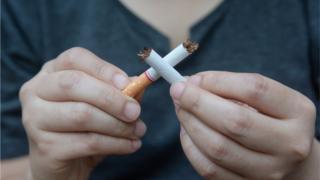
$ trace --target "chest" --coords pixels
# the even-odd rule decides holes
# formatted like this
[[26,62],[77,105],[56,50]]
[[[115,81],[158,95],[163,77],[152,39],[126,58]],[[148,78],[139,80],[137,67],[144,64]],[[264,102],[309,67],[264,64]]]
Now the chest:
[[[303,6],[297,1],[290,0],[282,1],[275,0],[242,2],[229,0],[224,0],[216,10],[206,16],[202,12],[197,15],[205,16],[190,32],[190,27],[186,28],[193,40],[200,43],[200,49],[192,56],[177,67],[184,75],[188,75],[207,70],[222,70],[242,72],[253,72],[260,73],[301,91],[310,92],[310,69],[308,43],[308,34]],[[167,37],[141,18],[119,4],[100,4],[95,1],[89,1],[76,8],[73,3],[62,12],[53,11],[48,13],[46,22],[51,22],[44,25],[46,29],[44,37],[50,37],[46,40],[45,47],[47,60],[55,57],[61,52],[73,46],[81,46],[87,48],[108,61],[118,66],[130,75],[136,75],[144,71],[148,67],[134,55],[145,46],[152,47],[163,56],[171,49]],[[180,22],[177,15],[172,15],[174,9],[168,10],[163,6],[161,10],[151,9],[156,14],[165,13],[170,20],[164,22],[171,24],[170,28],[177,27]],[[57,32],[55,27],[63,27]],[[162,5],[152,4],[157,8]],[[196,19],[185,24],[192,24]]]
[[189,31],[192,25],[194,24],[214,10],[224,0],[212,0],[208,1],[198,0],[165,0],[161,1],[155,0],[139,0],[135,1],[129,0],[121,0],[122,4],[125,6],[137,16],[153,27],[166,36],[170,39],[171,47],[175,47],[179,43],[184,41],[189,35]]

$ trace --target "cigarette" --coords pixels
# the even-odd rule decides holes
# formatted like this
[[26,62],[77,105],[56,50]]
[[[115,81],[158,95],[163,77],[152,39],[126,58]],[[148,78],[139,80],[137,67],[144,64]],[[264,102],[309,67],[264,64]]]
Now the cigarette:
[[167,81],[171,84],[178,82],[185,81],[185,78],[177,71],[167,62],[162,59],[161,56],[152,49],[148,48],[146,48],[140,53],[140,57],[149,65],[154,69]]
[[132,82],[128,84],[128,86],[121,92],[124,94],[130,97],[137,98],[138,95],[153,82],[151,79],[149,79],[145,72],[140,75],[139,75],[137,79],[136,79]]
[[[198,49],[199,45],[189,40],[186,41],[179,45],[163,58],[163,61],[165,61],[169,63],[173,67],[179,63],[191,54]],[[154,68],[150,67],[146,72],[147,76],[153,81],[155,81],[160,78],[160,75]],[[138,54],[139,57],[143,59],[143,55],[142,54],[140,55]]]
[[[136,79],[127,86],[122,92],[126,95],[134,98],[146,88],[155,81],[161,77],[159,73],[152,67],[151,67],[143,73]],[[176,65],[187,57],[195,51],[197,50],[199,45],[189,40],[186,40],[186,41],[179,45],[163,58],[161,60],[166,62],[172,66]],[[147,54],[139,53],[138,56],[143,59],[147,58],[148,57],[143,57]],[[161,58],[158,54],[158,59]]]

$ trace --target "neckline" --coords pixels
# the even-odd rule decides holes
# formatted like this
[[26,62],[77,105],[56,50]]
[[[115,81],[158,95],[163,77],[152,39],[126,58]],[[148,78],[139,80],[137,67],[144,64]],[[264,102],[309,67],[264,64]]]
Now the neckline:
[[[189,30],[190,30],[190,38],[195,41],[200,42],[204,39],[203,38],[208,31],[221,19],[222,19],[227,12],[229,8],[231,5],[232,0],[224,0],[215,10],[209,13],[208,14],[208,15],[201,19],[192,26],[191,27]],[[207,25],[209,26],[204,26]]]
[[[212,24],[214,24],[215,23],[211,21],[216,21],[222,16],[232,0],[223,0],[216,8],[200,19],[191,25],[189,29],[190,35],[191,40],[199,42],[203,39],[202,38],[203,34],[205,34],[206,29],[210,29],[210,28]],[[140,26],[144,34],[147,35],[149,39],[159,39],[166,44],[167,50],[166,49],[167,53],[171,49],[169,37],[168,37],[163,33],[141,18],[129,9],[123,4],[119,1],[115,0],[115,5],[119,8],[120,12],[117,13],[122,14],[123,12],[125,16],[126,14],[126,18],[130,18],[129,23],[133,23],[130,20],[134,20],[134,24],[131,24],[136,26],[136,25]],[[153,42],[155,43],[151,43],[155,46],[162,47],[163,49],[163,43],[157,42]],[[205,27],[202,25],[209,23],[210,27]],[[146,47],[148,44],[147,42]]]

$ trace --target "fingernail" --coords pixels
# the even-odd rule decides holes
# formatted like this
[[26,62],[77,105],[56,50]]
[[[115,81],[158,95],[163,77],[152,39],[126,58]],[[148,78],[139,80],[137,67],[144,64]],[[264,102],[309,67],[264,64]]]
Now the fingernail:
[[125,75],[118,73],[117,73],[113,76],[112,80],[114,85],[119,89],[124,89],[127,85],[128,83],[129,85],[129,81],[128,77],[125,76]]
[[191,76],[188,80],[188,82],[192,84],[197,86],[200,85],[201,80],[201,76],[197,75],[195,75]]
[[135,127],[135,131],[134,132],[136,136],[141,137],[145,134],[146,130],[146,126],[142,121],[138,121]]
[[180,83],[176,83],[171,86],[170,93],[172,97],[176,100],[179,100],[185,88],[185,83],[179,82]]
[[142,144],[141,140],[136,140],[132,142],[132,146],[134,150],[136,150],[140,148]]
[[131,102],[127,102],[125,106],[124,113],[125,116],[130,120],[136,120],[138,117],[140,113],[140,107],[137,103]]

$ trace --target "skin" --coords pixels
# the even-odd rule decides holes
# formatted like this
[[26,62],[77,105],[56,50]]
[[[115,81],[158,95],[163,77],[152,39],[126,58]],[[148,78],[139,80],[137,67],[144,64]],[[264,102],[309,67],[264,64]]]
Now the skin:
[[73,48],[63,53],[53,60],[45,64],[40,72],[32,79],[23,85],[20,91],[20,97],[22,105],[23,115],[23,123],[28,135],[30,147],[30,152],[29,159],[31,168],[28,175],[30,179],[75,179],[79,180],[83,179],[87,179],[91,171],[100,160],[109,155],[116,155],[129,154],[134,152],[140,148],[141,144],[140,138],[145,134],[146,127],[142,121],[138,119],[140,112],[140,107],[137,101],[122,94],[120,90],[123,89],[130,80],[126,74],[118,68],[99,58],[87,50],[80,48]]
[[[173,98],[177,111],[178,118],[181,123],[181,143],[186,155],[199,174],[208,179],[264,179],[313,180],[319,178],[320,144],[313,137],[315,113],[313,104],[307,98],[295,91],[279,83],[256,74],[241,74],[221,72],[204,72],[198,74],[200,81],[193,77],[184,85],[188,88],[179,98]],[[129,80],[125,73],[118,68],[101,60],[86,50],[75,48],[65,52],[44,66],[40,73],[34,78],[25,84],[21,90],[20,96],[23,103],[23,119],[29,138],[31,151],[30,156],[1,162],[2,178],[6,180],[21,179],[26,179],[27,175],[29,179],[86,179],[94,167],[102,158],[112,154],[128,154],[137,150],[140,144],[138,138],[144,134],[145,128],[141,127],[139,136],[130,133],[139,120],[126,119],[122,111],[122,104],[112,108],[100,100],[106,99],[104,92],[97,95],[92,94],[102,88],[115,98],[107,98],[109,103],[118,103],[112,99],[121,99],[125,101],[136,102],[121,95],[119,90],[124,88]],[[188,37],[190,26],[216,8],[223,0],[200,1],[190,0],[172,0],[169,5],[167,1],[143,0],[135,1],[121,0],[129,9],[165,35],[170,39],[172,48]],[[175,95],[179,88],[178,84],[171,87],[171,94]],[[91,89],[90,93],[82,93],[74,89]],[[52,91],[55,84],[64,88],[56,91]],[[123,74],[124,78],[115,77],[116,72]],[[121,134],[118,128],[128,133]],[[203,98],[193,99],[198,96]],[[66,113],[59,116],[60,112]],[[164,11],[167,16],[163,16]]]
[[170,40],[170,44],[172,48],[176,47],[177,45],[186,40],[189,36],[189,31],[191,26],[203,18],[209,13],[215,10],[224,0],[201,0],[203,1],[195,0],[140,0],[136,1],[128,0],[120,0],[122,4],[136,15],[158,31],[164,35]]
[[250,179],[265,180],[303,177],[307,179],[320,175],[315,165],[319,162],[319,144],[313,137],[316,112],[315,107],[311,101],[300,93],[262,75],[243,73],[219,72],[210,71],[200,73],[189,78],[187,82],[172,85],[170,92],[176,108],[176,112],[181,125],[181,143],[186,155],[196,170],[205,178],[218,180],[231,179],[235,180]]
[[[311,180],[319,176],[318,166],[320,161],[320,152],[319,143],[313,138],[315,115],[315,108],[312,102],[302,94],[279,83],[260,75],[254,74],[223,72],[211,72],[200,73],[189,78],[187,82],[172,85],[170,91],[181,127],[181,143],[186,156],[199,174],[205,178],[218,180],[231,179],[288,179],[293,180],[298,179]],[[81,48],[73,48],[63,53],[55,59],[47,63],[35,77],[22,86],[20,93],[23,113],[23,123],[27,132],[30,146],[30,154],[28,158],[6,162],[3,167],[14,173],[5,176],[9,179],[19,179],[23,178],[36,179],[87,179],[91,171],[99,161],[111,154],[129,154],[135,152],[141,145],[139,138],[145,133],[146,127],[138,118],[140,111],[140,107],[134,99],[122,95],[121,91],[130,80],[122,71],[110,64],[100,59],[90,52]],[[137,108],[131,108],[130,113],[125,113],[127,103],[134,103]],[[17,171],[15,167],[24,167],[29,163],[30,168],[25,171]]]

